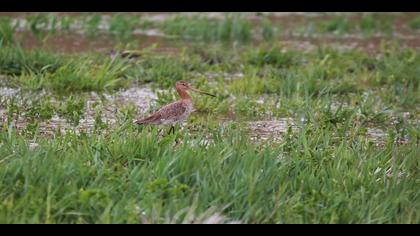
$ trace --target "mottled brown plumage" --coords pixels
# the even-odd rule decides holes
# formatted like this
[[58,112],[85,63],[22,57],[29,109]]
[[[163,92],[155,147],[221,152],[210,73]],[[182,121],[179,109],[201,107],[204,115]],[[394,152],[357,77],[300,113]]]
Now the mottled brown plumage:
[[173,125],[182,123],[186,120],[193,109],[193,105],[191,96],[187,92],[187,90],[191,90],[212,96],[215,96],[204,92],[203,92],[192,87],[190,84],[183,81],[178,81],[175,86],[177,91],[181,97],[181,100],[164,106],[154,113],[147,117],[143,119],[138,120],[134,123],[141,125]]
[[184,121],[184,116],[188,116],[189,114],[188,110],[192,110],[192,105],[187,102],[181,100],[164,106],[160,109],[145,119],[139,120],[135,123],[140,124],[151,124],[155,125],[168,124],[174,124],[179,123]]

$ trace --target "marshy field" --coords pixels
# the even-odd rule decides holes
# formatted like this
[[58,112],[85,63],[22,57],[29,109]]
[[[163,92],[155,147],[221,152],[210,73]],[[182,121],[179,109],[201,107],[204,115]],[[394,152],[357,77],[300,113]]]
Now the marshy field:
[[[420,13],[270,13],[266,12],[242,13],[4,13],[0,14],[0,223],[287,223],[393,223],[416,224],[420,222]],[[188,81],[199,89],[215,94],[216,98],[192,94],[195,109],[185,124],[177,128],[175,134],[168,134],[169,127],[137,126],[132,121],[144,117],[164,105],[180,99],[174,87],[178,80]]]

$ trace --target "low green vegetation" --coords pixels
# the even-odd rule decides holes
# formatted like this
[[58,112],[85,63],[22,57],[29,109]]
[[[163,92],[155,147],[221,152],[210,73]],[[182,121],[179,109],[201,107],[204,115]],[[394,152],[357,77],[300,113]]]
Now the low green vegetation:
[[85,33],[88,37],[92,38],[99,35],[100,30],[99,32],[99,27],[102,21],[102,18],[100,14],[95,14],[93,15],[88,17],[86,21],[85,28]]
[[417,18],[412,19],[409,23],[410,28],[414,30],[419,30],[420,28],[420,17],[415,17]]
[[395,16],[391,15],[373,14],[366,14],[359,17],[341,16],[334,16],[329,19],[322,20],[310,22],[308,24],[300,26],[291,31],[296,32],[302,34],[331,34],[335,35],[362,34],[368,36],[375,34],[391,35],[393,31],[393,25],[395,21]]
[[18,46],[9,46],[2,44],[0,47],[0,74],[5,75],[19,75],[25,72],[31,72],[36,74],[45,71],[54,71],[65,63],[67,56],[53,53],[42,50],[36,50],[29,52],[25,51],[22,47]]
[[14,40],[14,27],[13,27],[10,19],[6,18],[0,18],[0,42],[2,45],[6,45],[11,44]]
[[110,19],[109,24],[109,30],[110,34],[114,37],[116,37],[119,39],[126,40],[131,38],[134,31],[139,25],[140,21],[140,18],[135,16],[125,16],[124,14],[120,13],[116,14]]
[[218,41],[227,42],[231,41],[248,42],[252,39],[252,26],[250,22],[241,15],[233,14],[235,15],[226,15],[223,20],[208,19],[207,17],[197,16],[190,17],[178,16],[172,19],[166,20],[162,23],[161,28],[163,32],[169,35],[175,35],[184,38],[200,41]]
[[[377,53],[372,54],[360,49],[341,50],[327,45],[304,51],[295,49],[275,40],[280,32],[270,17],[264,18],[258,31],[243,15],[229,15],[220,20],[208,20],[203,16],[192,17],[178,16],[154,23],[168,34],[180,36],[176,41],[177,52],[170,54],[156,52],[157,45],[139,48],[137,44],[127,44],[127,40],[133,37],[132,30],[146,21],[134,15],[118,14],[109,17],[112,26],[109,32],[122,49],[135,49],[139,56],[134,60],[117,56],[112,58],[107,51],[72,54],[57,53],[43,48],[27,50],[14,38],[8,38],[11,22],[0,20],[0,86],[0,223],[324,223],[420,223],[419,205],[420,83],[420,57],[417,49],[402,46],[396,41],[382,43]],[[216,94],[215,98],[192,93],[195,109],[185,125],[177,128],[174,135],[167,135],[167,127],[147,127],[133,125],[132,121],[178,98],[173,86],[177,80],[186,80],[201,90]],[[359,29],[366,33],[385,32],[388,28],[377,22],[378,15],[361,16],[361,24],[355,26],[339,17],[326,23],[317,21],[325,34],[340,34]],[[96,14],[85,18],[84,33],[95,40],[104,15]],[[55,16],[59,25],[67,25],[63,29],[70,29],[78,17]],[[44,18],[30,18],[34,29],[42,31]],[[158,98],[153,101],[143,89],[148,87]],[[263,40],[254,45],[253,36]],[[282,126],[281,120],[291,120]],[[255,128],[256,120],[263,124]]]
[[[270,42],[291,33],[296,33],[302,35],[325,34],[341,35],[350,34],[362,34],[368,37],[375,34],[390,35],[395,31],[394,27],[398,14],[372,13],[361,14],[357,16],[345,15],[330,16],[325,15],[326,19],[312,21],[308,18],[296,24],[292,24],[292,28],[283,31],[281,23],[273,21],[273,15],[258,15],[259,19],[254,21],[248,18],[249,14],[237,13],[228,13],[215,17],[210,17],[206,15],[193,15],[177,14],[173,17],[169,17],[161,21],[154,22],[138,14],[128,14],[118,13],[106,18],[99,13],[82,14],[74,16],[68,16],[51,13],[47,14],[41,13],[34,13],[25,17],[27,29],[40,39],[60,32],[81,31],[89,38],[94,39],[108,35],[116,41],[128,42],[134,40],[133,33],[137,31],[152,29],[161,31],[170,37],[175,37],[182,40],[192,40],[196,42],[229,42],[248,43],[255,40],[262,40],[266,42]],[[410,30],[418,30],[418,19],[414,18],[408,24]],[[2,22],[0,34],[10,35],[8,28],[10,24]]]
[[359,25],[360,30],[365,34],[369,34],[378,32],[387,34],[391,34],[393,30],[392,25],[393,25],[394,17],[390,17],[381,15],[377,16],[373,15],[366,15],[361,18]]
[[278,28],[276,29],[270,19],[271,18],[265,17],[261,19],[262,37],[265,42],[266,41],[271,41],[275,39],[276,37],[277,31],[279,30]]
[[[357,136],[351,139],[331,139],[332,127],[319,127],[315,123],[305,127],[283,145],[269,147],[259,146],[247,140],[246,135],[233,126],[212,130],[214,141],[207,145],[199,145],[203,138],[200,134],[195,138],[186,133],[181,133],[178,138],[185,140],[183,144],[173,147],[174,137],[157,138],[157,133],[146,131],[139,132],[133,127],[127,130],[121,136],[119,128],[111,136],[97,135],[81,136],[70,134],[51,140],[45,140],[35,148],[30,148],[28,142],[16,136],[13,131],[2,132],[1,160],[0,171],[2,203],[0,213],[0,221],[4,223],[148,223],[180,222],[188,221],[189,217],[199,217],[210,208],[214,209],[229,221],[237,220],[248,223],[418,223],[417,179],[418,149],[414,142],[399,148],[389,142],[384,149],[379,149],[365,142]],[[405,176],[400,182],[398,174],[402,170]]]
[[122,75],[124,73],[126,66],[122,64],[114,63],[110,60],[104,64],[98,65],[86,58],[84,58],[83,62],[75,61],[71,61],[52,72],[48,72],[36,74],[32,73],[24,74],[16,78],[21,86],[27,89],[35,90],[44,88],[53,90],[61,93],[83,91],[95,91],[112,90],[123,87],[124,83]]

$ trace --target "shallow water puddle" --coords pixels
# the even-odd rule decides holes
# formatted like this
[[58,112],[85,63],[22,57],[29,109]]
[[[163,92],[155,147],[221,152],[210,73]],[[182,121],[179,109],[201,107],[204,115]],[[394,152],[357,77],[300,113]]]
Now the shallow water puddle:
[[20,89],[11,88],[7,87],[0,87],[0,98],[5,97],[10,97],[14,96],[19,93]]
[[112,100],[116,101],[121,104],[133,103],[136,107],[140,108],[140,110],[144,111],[150,108],[150,104],[152,101],[157,99],[157,95],[149,88],[145,88],[133,87],[135,88],[130,88],[126,90],[122,90],[112,95],[104,95],[109,99],[107,100]]
[[[140,116],[147,112],[158,96],[149,88],[145,87],[134,87],[126,90],[121,90],[113,94],[104,94],[101,96],[95,92],[90,93],[85,105],[85,110],[77,126],[73,126],[66,118],[56,114],[49,120],[45,121],[39,123],[39,130],[42,135],[52,137],[56,131],[63,133],[68,130],[72,130],[78,133],[82,131],[85,132],[90,133],[94,128],[97,116],[97,111],[101,111],[100,116],[101,120],[104,124],[111,125],[115,124],[121,112],[121,110],[130,105],[134,106],[137,112],[136,115]],[[22,130],[27,127],[28,123],[23,117],[21,117],[13,124],[18,130]],[[6,113],[5,109],[0,109],[1,122],[7,122]],[[5,94],[18,93],[18,91],[3,89]]]
[[101,103],[99,97],[96,93],[92,93],[91,99],[87,101],[87,104],[84,118],[80,120],[80,124],[78,128],[85,131],[90,132],[95,125],[95,121],[96,111],[94,107],[94,103],[100,102],[100,104],[102,113],[101,117],[102,121],[110,125],[114,124],[117,120],[117,115],[121,110],[124,106],[130,105],[134,106],[137,110],[137,115],[143,114],[148,111],[153,103],[157,98],[157,95],[149,88],[132,87],[126,90],[121,90],[113,94],[104,94],[103,97],[107,100]]
[[[260,121],[248,122],[248,126],[250,130],[250,134],[251,140],[257,142],[270,140],[276,142],[282,142],[286,134],[287,136],[290,128],[292,133],[298,133],[299,129],[295,122],[292,118],[283,118],[278,120],[266,121]],[[383,147],[387,141],[388,135],[383,129],[372,127],[367,128],[366,137],[369,141],[371,141],[378,147]],[[409,139],[407,136],[403,138],[400,138],[394,141],[396,145],[403,145],[407,143]]]

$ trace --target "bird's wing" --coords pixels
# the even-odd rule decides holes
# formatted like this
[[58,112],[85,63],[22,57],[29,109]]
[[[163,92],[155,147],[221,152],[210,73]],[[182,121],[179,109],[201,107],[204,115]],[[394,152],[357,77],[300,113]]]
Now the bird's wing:
[[157,121],[160,120],[159,114],[158,114],[155,113],[150,116],[143,119],[137,120],[135,123],[139,125],[152,123]]
[[183,114],[186,112],[187,108],[186,104],[180,101],[163,106],[157,113],[161,114],[160,115],[161,119],[169,119],[181,116]]
[[187,109],[186,105],[180,101],[179,101],[164,106],[154,113],[148,117],[140,120],[136,121],[137,124],[145,124],[155,122],[159,120],[167,120],[175,118],[185,113]]

